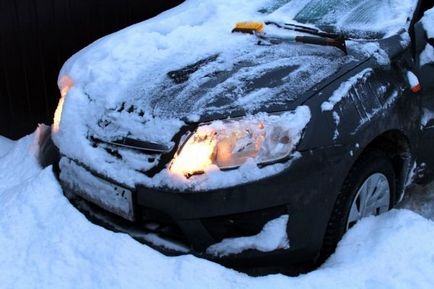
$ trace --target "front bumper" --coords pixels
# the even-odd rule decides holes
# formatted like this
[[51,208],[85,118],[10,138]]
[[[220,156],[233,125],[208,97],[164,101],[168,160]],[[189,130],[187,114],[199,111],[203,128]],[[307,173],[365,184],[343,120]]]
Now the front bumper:
[[[340,181],[341,172],[334,170],[336,174],[331,174],[330,166],[333,162],[333,152],[322,150],[303,152],[301,158],[294,161],[290,168],[280,174],[257,181],[228,188],[204,192],[177,192],[147,188],[140,185],[133,189],[133,206],[135,219],[131,222],[120,218],[79,197],[76,186],[71,185],[71,180],[60,180],[65,193],[74,203],[81,210],[93,221],[117,231],[124,232],[168,255],[175,255],[189,253],[218,262],[230,267],[239,268],[247,267],[253,264],[257,267],[275,267],[312,263],[319,255],[323,237],[338,190],[336,188]],[[227,238],[257,235],[267,222],[284,214],[289,214],[287,233],[291,248],[285,250],[281,249],[265,253],[254,250],[248,250],[239,254],[218,257],[205,253],[208,247]],[[69,163],[78,164],[72,160],[61,162],[60,170]],[[90,169],[78,166],[90,173]]]

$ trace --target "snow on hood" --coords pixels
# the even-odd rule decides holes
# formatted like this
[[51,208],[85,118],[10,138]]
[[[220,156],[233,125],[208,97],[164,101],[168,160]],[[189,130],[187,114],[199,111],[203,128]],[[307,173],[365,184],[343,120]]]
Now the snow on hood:
[[[342,52],[334,48],[294,45],[258,46],[256,37],[230,33],[236,21],[252,19],[264,20],[265,16],[257,12],[263,1],[253,1],[241,9],[238,1],[188,1],[186,3],[153,19],[146,21],[104,38],[91,45],[71,58],[62,69],[59,81],[66,74],[73,79],[75,92],[71,91],[69,98],[78,98],[84,94],[83,104],[76,101],[67,105],[65,109],[74,109],[69,105],[85,111],[89,116],[84,120],[99,134],[106,134],[110,131],[132,133],[136,136],[150,138],[134,127],[136,122],[146,123],[155,118],[166,119],[198,120],[200,116],[219,112],[224,114],[253,112],[264,105],[287,103],[302,95],[320,81],[336,72],[340,66],[355,58],[342,56]],[[105,124],[101,133],[101,123]]]
[[[67,93],[57,114],[60,120],[60,130],[54,132],[54,140],[62,153],[92,167],[96,164],[110,163],[112,175],[125,167],[123,163],[118,163],[105,153],[93,147],[89,139],[92,135],[103,140],[111,140],[129,136],[139,140],[171,145],[174,136],[187,121],[198,121],[207,116],[219,114],[223,117],[232,115],[254,114],[276,105],[289,104],[313,88],[316,84],[335,73],[344,65],[367,56],[355,51],[367,52],[358,42],[349,42],[350,55],[345,56],[337,48],[308,45],[285,44],[269,46],[258,46],[256,36],[230,33],[236,22],[248,20],[264,21],[268,19],[278,19],[289,22],[294,21],[291,12],[286,17],[282,10],[299,11],[302,16],[307,0],[286,1],[266,0],[239,1],[191,0],[154,18],[127,28],[97,41],[73,56],[65,64],[60,73],[58,86]],[[137,154],[129,154],[126,159],[136,160],[134,170],[145,171],[154,166],[158,160],[158,155],[145,159]],[[65,77],[71,78],[72,87],[68,90],[63,86]],[[399,14],[410,6],[405,0],[405,5],[390,15]],[[109,169],[100,164],[98,171],[109,175]],[[132,182],[138,178],[133,172],[126,177]],[[389,23],[383,27],[389,35],[393,27]],[[383,9],[396,2],[380,5]],[[342,10],[349,15],[355,11]],[[330,0],[332,6],[338,5]]]

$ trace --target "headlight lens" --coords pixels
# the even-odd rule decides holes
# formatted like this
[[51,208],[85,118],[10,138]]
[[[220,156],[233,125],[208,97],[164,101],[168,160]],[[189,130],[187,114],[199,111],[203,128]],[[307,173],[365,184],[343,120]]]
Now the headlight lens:
[[259,164],[264,164],[277,161],[288,157],[293,150],[300,137],[302,128],[296,131],[291,123],[295,115],[289,112],[284,114],[274,115],[261,114],[254,117],[249,117],[235,120],[221,121],[216,121],[208,124],[202,125],[192,134],[180,149],[171,164],[170,168],[170,172],[178,175],[189,176],[206,172],[213,169],[226,169],[235,168],[240,166],[250,159]]
[[53,132],[58,132],[60,128],[60,122],[64,104],[64,100],[69,91],[73,85],[73,81],[69,76],[65,75],[60,78],[58,85],[60,90],[61,96],[57,107],[54,115],[53,124],[52,128]]

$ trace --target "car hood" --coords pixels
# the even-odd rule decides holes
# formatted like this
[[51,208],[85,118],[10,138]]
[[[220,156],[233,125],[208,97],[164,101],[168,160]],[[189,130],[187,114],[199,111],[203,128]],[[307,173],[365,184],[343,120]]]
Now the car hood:
[[[66,99],[65,110],[79,111],[82,116],[79,121],[86,122],[91,129],[101,135],[108,134],[110,130],[116,134],[133,134],[141,138],[140,128],[134,132],[134,128],[155,119],[165,120],[174,119],[184,122],[192,122],[255,113],[261,111],[270,111],[286,107],[299,98],[305,95],[317,85],[337,72],[345,65],[358,62],[361,57],[346,55],[336,48],[298,44],[259,45],[256,36],[231,33],[232,23],[221,30],[221,43],[195,43],[188,49],[173,43],[168,49],[171,53],[164,53],[151,47],[138,48],[133,37],[128,37],[122,42],[123,34],[135,34],[130,29],[107,37],[80,52],[69,60],[61,70],[60,81],[66,76],[72,79],[74,85]],[[192,44],[196,39],[196,35],[184,35],[185,38],[192,38]],[[132,53],[138,54],[134,58],[130,57]],[[136,48],[128,53],[131,46]],[[84,102],[78,100],[85,96]]]
[[[345,65],[358,62],[354,56],[346,56],[339,50],[332,48],[305,46],[294,44],[287,44],[272,46],[258,46],[254,38],[228,34],[233,38],[245,38],[240,51],[232,51],[233,47],[224,48],[209,55],[199,55],[192,61],[178,61],[176,65],[167,65],[167,58],[154,63],[158,68],[152,69],[150,64],[145,61],[138,67],[135,76],[127,86],[117,85],[118,67],[112,66],[106,70],[108,77],[100,87],[94,88],[96,83],[88,82],[77,83],[82,94],[87,95],[87,103],[79,108],[92,114],[88,124],[98,131],[102,128],[106,131],[111,124],[116,132],[131,130],[131,123],[145,123],[151,119],[175,119],[185,122],[193,122],[256,113],[260,111],[270,111],[288,108],[296,100],[306,95],[321,82],[336,73]],[[110,87],[116,85],[113,89],[99,89],[102,87]],[[79,105],[69,101],[70,106]]]
[[[151,71],[145,62],[140,69],[139,76],[131,85],[121,90],[108,101],[103,95],[95,95],[91,92],[87,92],[91,99],[97,102],[102,102],[110,106],[108,112],[112,117],[117,113],[110,113],[111,109],[119,113],[126,111],[136,115],[149,116],[161,118],[176,118],[188,121],[196,121],[205,117],[225,117],[229,115],[252,113],[280,105],[284,106],[304,95],[317,84],[334,74],[344,65],[355,61],[354,57],[342,55],[340,51],[332,48],[316,47],[303,47],[299,45],[290,44],[268,47],[262,47],[249,43],[245,43],[249,48],[242,53],[235,53],[223,49],[214,55],[207,56],[199,55],[197,61],[180,63],[177,67],[167,67],[162,60],[158,65],[159,69]],[[229,37],[239,37],[234,34]]]

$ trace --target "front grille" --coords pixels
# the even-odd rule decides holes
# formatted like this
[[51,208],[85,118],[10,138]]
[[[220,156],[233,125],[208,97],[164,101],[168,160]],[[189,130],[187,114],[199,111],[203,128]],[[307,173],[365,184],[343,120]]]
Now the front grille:
[[168,153],[172,151],[174,145],[168,145],[157,143],[139,140],[127,137],[116,140],[106,141],[93,137],[93,141],[97,143],[103,143],[117,147],[121,147],[153,154],[158,153]]
[[[124,142],[127,144],[122,144],[115,141],[108,142],[92,137],[89,139],[93,147],[102,149],[115,160],[122,160],[126,165],[128,169],[132,169],[138,172],[148,175],[152,170],[160,171],[163,166],[160,162],[162,160],[162,156],[167,153],[157,152],[158,149],[164,150],[170,148],[167,146],[158,147],[158,144],[143,142],[141,143],[141,147],[133,146],[133,143],[129,142]],[[145,149],[145,145],[149,145],[149,148]],[[106,162],[110,165],[110,159]]]

